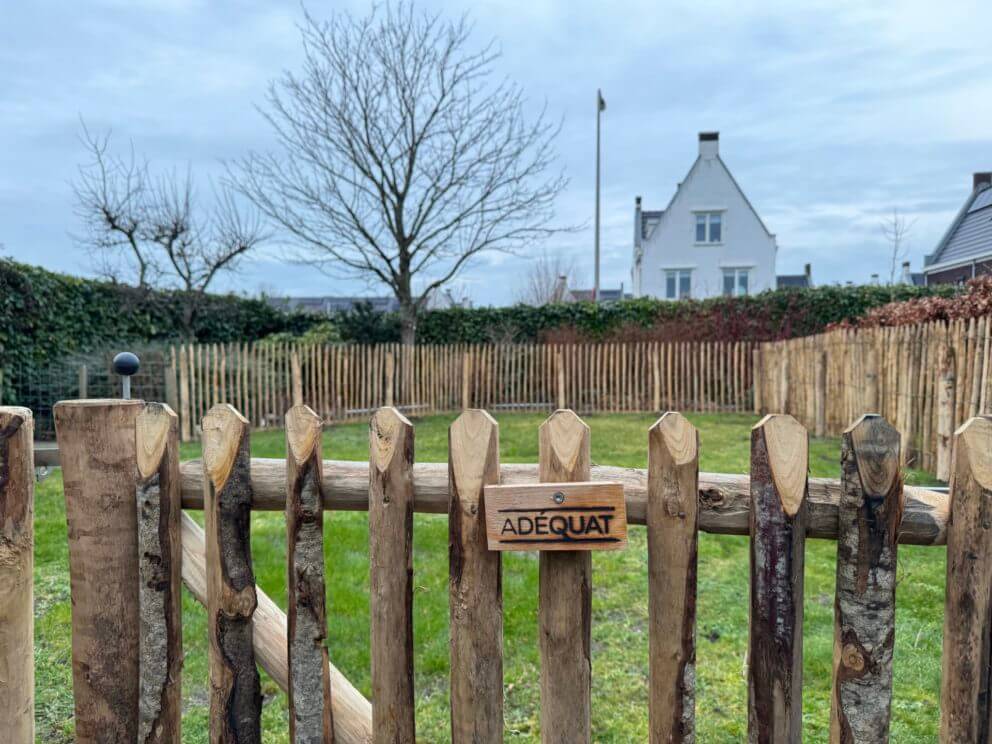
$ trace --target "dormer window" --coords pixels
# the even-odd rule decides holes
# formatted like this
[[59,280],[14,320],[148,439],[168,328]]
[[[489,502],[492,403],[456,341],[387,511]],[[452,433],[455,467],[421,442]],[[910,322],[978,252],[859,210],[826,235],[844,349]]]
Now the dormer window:
[[695,212],[695,243],[722,243],[722,212],[716,211],[710,212]]

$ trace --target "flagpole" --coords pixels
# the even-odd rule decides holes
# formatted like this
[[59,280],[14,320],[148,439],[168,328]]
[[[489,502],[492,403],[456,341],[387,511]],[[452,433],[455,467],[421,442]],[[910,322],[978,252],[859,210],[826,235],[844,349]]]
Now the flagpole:
[[594,264],[594,278],[593,301],[598,303],[600,292],[600,148],[600,119],[604,104],[600,89],[597,89],[596,110],[596,180],[595,189]]

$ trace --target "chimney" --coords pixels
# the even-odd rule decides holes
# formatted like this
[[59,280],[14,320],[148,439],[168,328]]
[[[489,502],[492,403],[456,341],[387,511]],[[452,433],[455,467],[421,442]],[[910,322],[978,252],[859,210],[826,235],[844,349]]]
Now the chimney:
[[635,199],[634,241],[635,251],[635,258],[636,256],[636,249],[640,248],[643,235],[643,229],[641,212],[642,210],[642,200],[641,196],[636,196]]
[[880,283],[879,280],[879,274],[877,273],[872,273],[871,276],[871,284],[873,285],[877,285]]
[[551,302],[555,303],[564,302],[567,292],[567,277],[564,275],[560,275],[556,281],[552,293]]
[[910,261],[902,261],[902,267],[901,282],[904,284],[911,285],[913,284]]
[[977,191],[981,188],[992,186],[992,172],[977,172],[973,174],[973,191]]
[[811,263],[806,263],[804,266],[804,274],[806,278],[806,288],[813,288],[811,265]]
[[719,132],[699,132],[699,155],[703,158],[713,158],[719,155]]

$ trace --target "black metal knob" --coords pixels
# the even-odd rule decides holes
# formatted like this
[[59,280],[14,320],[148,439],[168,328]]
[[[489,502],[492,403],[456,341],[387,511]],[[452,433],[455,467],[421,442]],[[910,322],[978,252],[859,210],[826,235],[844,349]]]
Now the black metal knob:
[[134,354],[130,352],[120,352],[114,358],[112,364],[114,372],[123,376],[131,376],[137,373],[140,365],[139,358]]

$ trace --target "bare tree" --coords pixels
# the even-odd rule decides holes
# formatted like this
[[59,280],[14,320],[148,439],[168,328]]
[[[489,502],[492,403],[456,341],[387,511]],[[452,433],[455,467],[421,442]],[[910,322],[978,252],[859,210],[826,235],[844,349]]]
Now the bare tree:
[[899,212],[898,208],[893,208],[892,215],[881,221],[881,232],[890,245],[890,272],[889,285],[895,284],[898,269],[908,253],[904,243],[917,219],[908,220]]
[[73,185],[76,201],[76,212],[85,230],[75,238],[89,250],[97,272],[111,280],[133,283],[144,290],[153,287],[177,289],[182,301],[182,324],[187,335],[191,335],[206,292],[218,274],[235,269],[240,259],[267,238],[261,216],[257,211],[240,209],[232,191],[225,187],[215,193],[212,208],[200,209],[189,168],[183,176],[174,171],[152,177],[147,161],[136,159],[133,145],[127,158],[114,155],[110,149],[110,135],[94,136],[83,126],[82,140],[90,157],[79,169]]
[[[552,144],[560,126],[549,123],[543,110],[530,122],[524,114],[525,102],[521,89],[510,82],[492,82],[493,64],[500,54],[493,44],[474,51],[469,48],[470,26],[464,18],[452,23],[403,3],[376,8],[363,19],[336,13],[329,22],[319,22],[307,13],[301,27],[304,61],[300,73],[288,71],[270,85],[263,113],[275,131],[280,152],[250,155],[229,168],[229,180],[301,245],[300,258],[335,276],[358,277],[388,286],[400,304],[403,343],[414,343],[418,314],[433,292],[454,278],[473,258],[486,251],[513,251],[553,232],[553,201],[566,182],[560,173],[551,173],[554,155]],[[414,280],[423,292],[413,292]]]
[[517,301],[525,304],[537,306],[564,301],[568,288],[576,286],[578,279],[578,269],[574,259],[555,254],[544,252],[532,261],[517,292]]

